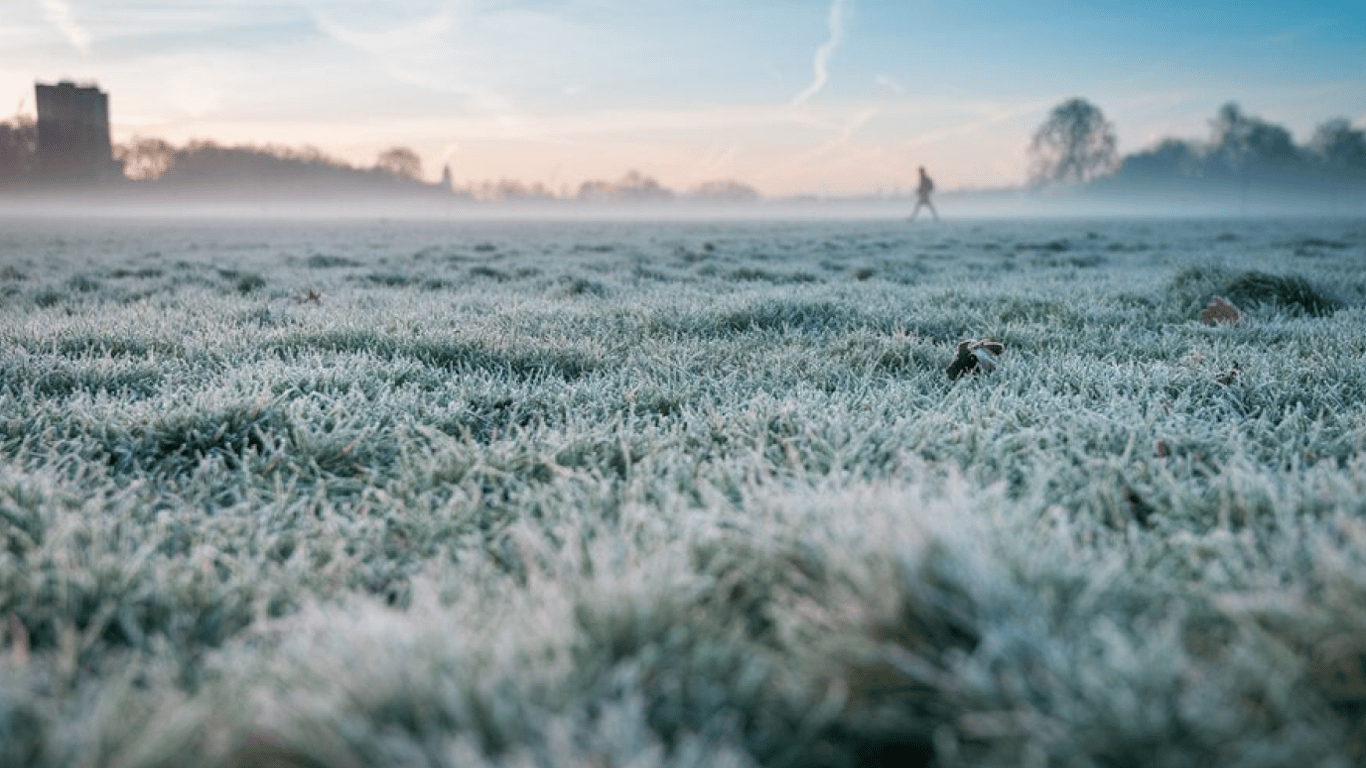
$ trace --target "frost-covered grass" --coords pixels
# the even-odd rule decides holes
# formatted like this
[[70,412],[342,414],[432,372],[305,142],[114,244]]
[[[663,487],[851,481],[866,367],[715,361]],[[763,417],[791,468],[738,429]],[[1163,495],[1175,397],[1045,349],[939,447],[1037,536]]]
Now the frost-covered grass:
[[[1366,226],[1362,221],[1207,222],[570,224],[151,224],[5,221],[0,246],[0,765],[160,767],[945,765],[1342,766],[1366,763]],[[943,373],[959,340],[984,336],[1007,346],[994,374],[951,382]],[[1244,309],[1240,327],[1202,326],[1198,311],[1217,293]]]

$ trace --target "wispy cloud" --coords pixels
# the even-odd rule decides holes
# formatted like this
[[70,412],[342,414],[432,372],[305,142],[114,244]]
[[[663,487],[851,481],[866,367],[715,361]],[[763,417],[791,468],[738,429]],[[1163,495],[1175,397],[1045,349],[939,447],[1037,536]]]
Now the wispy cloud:
[[890,76],[885,74],[880,74],[874,77],[874,82],[878,85],[898,95],[905,95],[906,89],[896,80]]
[[829,9],[827,21],[829,35],[827,39],[816,51],[813,61],[813,81],[792,100],[794,105],[803,104],[824,89],[829,77],[829,63],[844,38],[844,19],[847,7],[852,0],[833,0]]
[[88,53],[91,40],[91,35],[76,19],[69,5],[63,0],[41,0],[45,19],[59,30],[73,46],[83,53]]
[[344,22],[330,12],[337,3],[315,1],[307,4],[318,30],[326,37],[360,52],[376,63],[390,76],[405,83],[437,92],[459,95],[467,98],[471,107],[485,111],[506,111],[509,107],[508,100],[480,80],[465,66],[461,53],[463,40],[458,35],[463,20],[457,2],[442,2],[433,10],[422,6],[417,13],[396,13],[397,20],[378,25],[371,17],[362,24]]

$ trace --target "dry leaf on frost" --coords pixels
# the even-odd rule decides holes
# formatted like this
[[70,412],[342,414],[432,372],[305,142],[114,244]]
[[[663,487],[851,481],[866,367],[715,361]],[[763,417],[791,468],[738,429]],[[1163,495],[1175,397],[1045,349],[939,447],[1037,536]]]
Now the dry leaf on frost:
[[959,343],[956,356],[946,370],[948,377],[955,380],[969,373],[989,373],[996,367],[998,357],[1004,352],[1004,345],[999,342],[985,339],[976,341],[968,340]]
[[1242,313],[1230,302],[1222,296],[1215,296],[1200,314],[1200,318],[1205,324],[1213,326],[1222,325],[1235,326],[1241,323]]

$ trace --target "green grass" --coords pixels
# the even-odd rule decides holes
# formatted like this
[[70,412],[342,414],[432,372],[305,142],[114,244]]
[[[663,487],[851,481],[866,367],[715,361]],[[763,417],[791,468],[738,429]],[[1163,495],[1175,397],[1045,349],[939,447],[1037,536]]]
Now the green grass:
[[[560,224],[64,224],[12,221],[0,258],[0,766],[676,766],[1034,765],[1333,766],[1366,762],[1366,231],[1360,221],[1254,222]],[[1006,346],[995,372],[951,382],[944,371],[964,338],[995,338]],[[1239,327],[1205,327],[1197,313],[1218,292],[1245,311]]]

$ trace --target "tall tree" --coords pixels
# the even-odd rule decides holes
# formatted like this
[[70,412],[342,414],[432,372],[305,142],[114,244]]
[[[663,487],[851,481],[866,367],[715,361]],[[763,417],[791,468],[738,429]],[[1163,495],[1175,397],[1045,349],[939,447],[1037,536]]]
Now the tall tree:
[[1229,169],[1270,168],[1292,164],[1300,160],[1300,154],[1289,131],[1282,127],[1245,114],[1237,104],[1230,102],[1221,107],[1212,123],[1212,157]]
[[1309,148],[1332,169],[1357,171],[1366,170],[1366,131],[1355,129],[1346,118],[1336,118],[1325,122],[1319,126],[1309,144]]
[[1113,124],[1106,120],[1103,113],[1097,106],[1082,98],[1072,98],[1056,106],[1036,132],[1030,145],[1031,165],[1031,179],[1036,183],[1072,183],[1088,181],[1110,171],[1116,164],[1116,136]]
[[416,152],[409,148],[399,146],[386,150],[380,154],[377,160],[376,167],[397,177],[415,180],[421,178],[421,161]]
[[115,160],[123,163],[125,177],[136,180],[147,180],[158,179],[164,176],[174,167],[177,153],[176,149],[166,141],[161,139],[136,137],[126,143],[117,145],[113,148],[113,155]]
[[0,124],[0,179],[12,179],[24,177],[33,172],[37,161],[37,140],[36,121],[29,117],[17,116],[11,120]]

